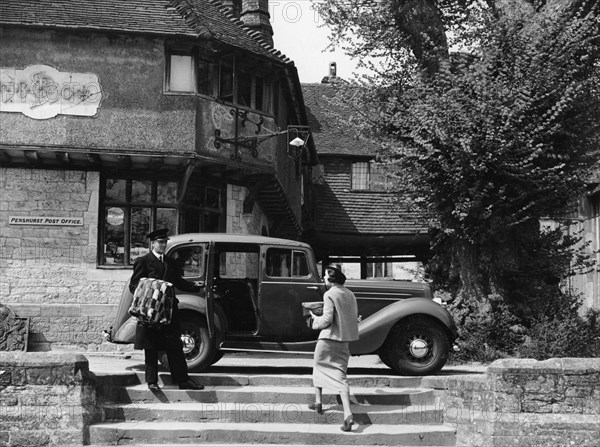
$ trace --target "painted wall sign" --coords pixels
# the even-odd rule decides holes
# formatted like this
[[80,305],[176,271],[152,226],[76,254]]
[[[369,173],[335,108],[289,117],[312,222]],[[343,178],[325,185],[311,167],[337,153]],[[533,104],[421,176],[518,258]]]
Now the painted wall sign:
[[80,73],[60,72],[52,67],[44,65],[33,65],[21,70],[14,68],[0,68],[0,112],[18,112],[35,119],[47,119],[60,115],[93,116],[97,114],[102,98],[102,91],[98,76],[92,73]]
[[64,226],[83,226],[83,218],[73,217],[59,217],[37,216],[9,216],[9,225],[41,225]]

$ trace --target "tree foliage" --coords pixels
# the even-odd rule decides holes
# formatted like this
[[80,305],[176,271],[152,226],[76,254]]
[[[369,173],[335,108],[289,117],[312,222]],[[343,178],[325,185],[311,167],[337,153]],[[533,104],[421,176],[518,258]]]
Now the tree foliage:
[[457,315],[462,322],[475,312],[490,311],[499,295],[521,321],[532,321],[527,308],[535,301],[565,301],[559,285],[573,257],[574,240],[540,231],[539,218],[570,216],[589,174],[588,168],[598,159],[600,120],[599,64],[600,48],[600,7],[596,1],[576,0],[504,0],[500,1],[454,0],[328,0],[319,4],[320,12],[336,37],[356,57],[378,56],[385,62],[374,75],[351,87],[339,100],[353,104],[357,117],[351,123],[359,132],[382,141],[381,158],[392,166],[403,197],[428,213],[433,229],[433,255],[429,268],[437,284],[452,292]]

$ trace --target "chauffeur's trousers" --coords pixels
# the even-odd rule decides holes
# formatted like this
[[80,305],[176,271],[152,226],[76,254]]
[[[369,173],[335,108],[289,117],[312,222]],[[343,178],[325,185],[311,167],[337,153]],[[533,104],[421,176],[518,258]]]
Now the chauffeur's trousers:
[[[173,384],[179,384],[188,380],[189,378],[185,356],[180,346],[174,349],[169,349],[165,351],[167,356],[168,361]],[[145,359],[145,379],[147,383],[158,383],[158,355],[159,351],[154,349],[144,349]]]

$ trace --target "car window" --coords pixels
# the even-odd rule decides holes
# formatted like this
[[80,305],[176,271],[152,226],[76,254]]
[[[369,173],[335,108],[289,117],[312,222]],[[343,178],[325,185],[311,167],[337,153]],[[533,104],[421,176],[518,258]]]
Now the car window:
[[309,272],[306,254],[303,252],[290,249],[272,248],[268,248],[267,253],[266,272],[268,276],[275,277],[291,277],[308,276]]
[[218,274],[219,278],[238,279],[248,278],[253,279],[258,279],[259,261],[259,247],[252,245],[229,246],[221,246],[217,248],[218,252]]
[[309,272],[306,254],[303,252],[297,251],[293,251],[293,269],[292,276],[308,276]]
[[173,257],[177,266],[180,270],[180,274],[184,277],[202,277],[204,272],[204,250],[202,246],[195,246],[193,247],[188,246],[184,247],[178,248],[172,253],[172,257]]

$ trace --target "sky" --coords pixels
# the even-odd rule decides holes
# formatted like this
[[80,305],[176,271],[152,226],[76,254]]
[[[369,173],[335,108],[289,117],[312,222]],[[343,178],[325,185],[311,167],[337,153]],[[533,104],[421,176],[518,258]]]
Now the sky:
[[295,62],[301,83],[320,83],[322,78],[328,75],[330,62],[337,62],[337,75],[346,79],[351,79],[356,71],[356,62],[351,59],[340,50],[333,52],[324,52],[329,42],[330,29],[323,26],[323,22],[311,6],[312,0],[269,0],[269,9],[274,35],[274,47]]

